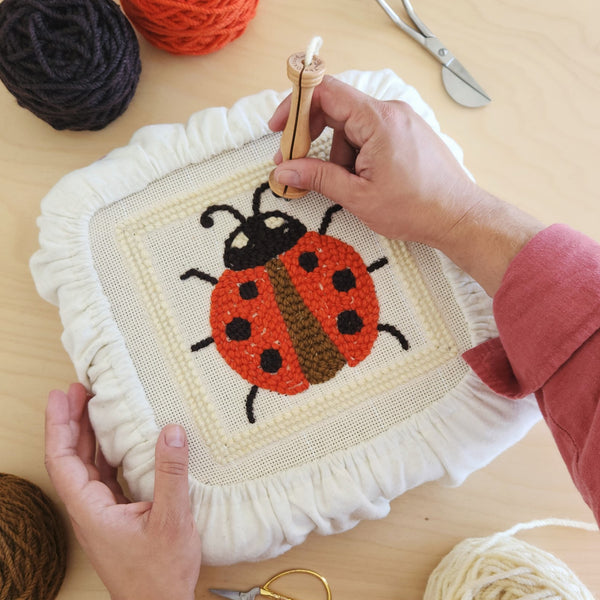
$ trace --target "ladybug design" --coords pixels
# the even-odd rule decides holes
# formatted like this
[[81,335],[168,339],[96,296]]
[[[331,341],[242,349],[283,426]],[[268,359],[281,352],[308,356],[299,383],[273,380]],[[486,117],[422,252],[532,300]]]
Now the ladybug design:
[[394,336],[405,351],[410,346],[403,334],[391,325],[379,324],[379,305],[371,273],[387,264],[387,258],[382,258],[367,266],[353,247],[326,234],[333,214],[342,208],[334,204],[326,211],[318,232],[310,231],[298,220],[281,211],[260,212],[261,195],[269,187],[266,182],[255,190],[252,203],[253,215],[247,218],[230,205],[212,205],[202,212],[200,223],[205,229],[213,226],[212,214],[221,211],[228,212],[240,222],[226,240],[223,258],[226,269],[218,279],[197,269],[190,269],[181,276],[181,281],[195,277],[215,285],[211,297],[210,322],[212,335],[192,345],[191,352],[197,352],[213,343],[228,365],[252,385],[246,399],[246,412],[249,423],[255,423],[254,402],[259,387],[291,396],[313,385],[329,381],[346,363],[352,368],[368,356],[379,332],[384,331]]

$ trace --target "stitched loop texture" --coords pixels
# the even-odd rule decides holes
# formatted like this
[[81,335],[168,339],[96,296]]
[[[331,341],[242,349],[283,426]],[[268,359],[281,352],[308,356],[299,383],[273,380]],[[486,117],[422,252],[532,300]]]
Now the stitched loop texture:
[[66,535],[61,519],[50,499],[35,484],[13,475],[0,473],[0,600],[51,600],[56,597],[64,578],[66,567]]
[[111,0],[4,0],[0,4],[0,78],[21,105],[57,129],[84,130],[98,130],[103,128],[126,110],[135,92],[141,71],[138,42],[133,29],[117,5]]
[[249,22],[255,15],[258,0],[122,0],[121,6],[134,25],[150,43],[173,54],[188,55],[198,55],[207,54],[218,50],[239,37],[245,30]]

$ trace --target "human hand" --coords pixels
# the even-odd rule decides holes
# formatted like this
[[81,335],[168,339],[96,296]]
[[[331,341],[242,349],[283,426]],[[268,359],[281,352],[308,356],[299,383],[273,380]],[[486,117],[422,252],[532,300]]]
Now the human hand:
[[[352,212],[373,230],[389,238],[422,242],[441,250],[476,279],[490,295],[494,294],[510,261],[526,242],[543,227],[536,220],[487,193],[471,180],[448,148],[426,122],[417,115],[408,104],[398,101],[379,101],[327,75],[321,84],[315,88],[310,113],[310,131],[313,140],[328,126],[334,130],[329,162],[307,157],[283,162],[280,151],[274,158],[278,165],[273,174],[277,182],[298,188],[317,191]],[[290,107],[290,97],[277,108],[269,123],[273,131],[284,129]]]
[[93,566],[111,594],[112,600],[165,600],[193,600],[201,563],[201,542],[192,516],[188,490],[188,448],[184,430],[178,425],[168,425],[161,432],[156,445],[155,485],[153,502],[129,503],[116,479],[117,471],[109,465],[100,451],[96,452],[96,439],[89,420],[87,408],[88,394],[81,384],[72,384],[66,394],[59,390],[50,391],[46,413],[46,467],[59,496],[66,506],[77,538]]
[[[352,212],[375,231],[389,238],[421,241],[434,245],[470,207],[475,187],[450,151],[429,126],[405,103],[397,101],[379,101],[327,75],[321,84],[315,88],[310,115],[311,138],[315,139],[327,125],[333,129],[333,139],[329,162],[310,158],[282,162],[280,152],[275,159],[279,164],[273,175],[279,182],[303,189],[315,190]],[[290,106],[289,97],[278,107],[269,124],[275,132],[284,128]]]

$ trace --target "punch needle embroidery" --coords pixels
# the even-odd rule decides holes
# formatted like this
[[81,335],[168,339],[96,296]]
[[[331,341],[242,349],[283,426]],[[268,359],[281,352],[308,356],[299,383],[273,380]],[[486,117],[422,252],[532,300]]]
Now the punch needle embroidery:
[[409,343],[403,334],[391,324],[379,324],[379,305],[371,273],[387,264],[387,258],[380,258],[368,267],[353,247],[326,234],[333,216],[342,206],[334,205],[327,209],[318,232],[310,231],[298,220],[281,211],[260,212],[261,195],[269,187],[265,182],[255,190],[252,203],[253,215],[247,218],[229,204],[210,205],[201,215],[200,224],[208,229],[214,224],[212,215],[217,212],[228,212],[240,223],[226,239],[223,260],[226,270],[217,278],[193,267],[180,276],[182,280],[195,277],[214,285],[211,300],[210,323],[212,334],[191,346],[191,351],[196,352],[214,343],[227,364],[252,385],[246,399],[246,413],[250,424],[255,422],[253,404],[259,387],[289,396],[304,391],[311,385],[325,382],[333,378],[344,365],[355,366],[369,355],[379,331],[394,335],[403,350],[408,350]]

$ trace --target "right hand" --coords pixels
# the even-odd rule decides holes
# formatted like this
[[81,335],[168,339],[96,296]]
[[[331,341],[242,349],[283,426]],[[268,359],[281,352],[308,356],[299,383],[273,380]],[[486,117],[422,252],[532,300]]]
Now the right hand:
[[[274,178],[280,183],[298,188],[316,191],[353,213],[376,232],[392,239],[421,242],[439,249],[477,280],[491,296],[495,293],[510,262],[527,241],[543,228],[537,220],[487,193],[471,180],[448,148],[426,122],[416,114],[408,104],[398,101],[379,101],[327,75],[314,91],[310,116],[311,137],[315,139],[327,125],[334,130],[329,162],[307,157],[283,162],[279,151],[275,157]],[[279,131],[284,128],[290,108],[290,97],[277,108],[269,123],[272,130]]]
[[[310,118],[311,138],[316,138],[327,125],[334,129],[330,161],[307,158],[283,162],[275,169],[274,177],[281,183],[304,189],[315,190],[352,212],[373,230],[389,238],[424,242],[435,246],[477,200],[476,188],[450,151],[428,124],[419,117],[408,104],[398,101],[379,101],[327,75],[314,92]],[[288,98],[278,107],[269,124],[274,131],[283,130],[291,104]],[[279,153],[275,162],[282,161]]]

